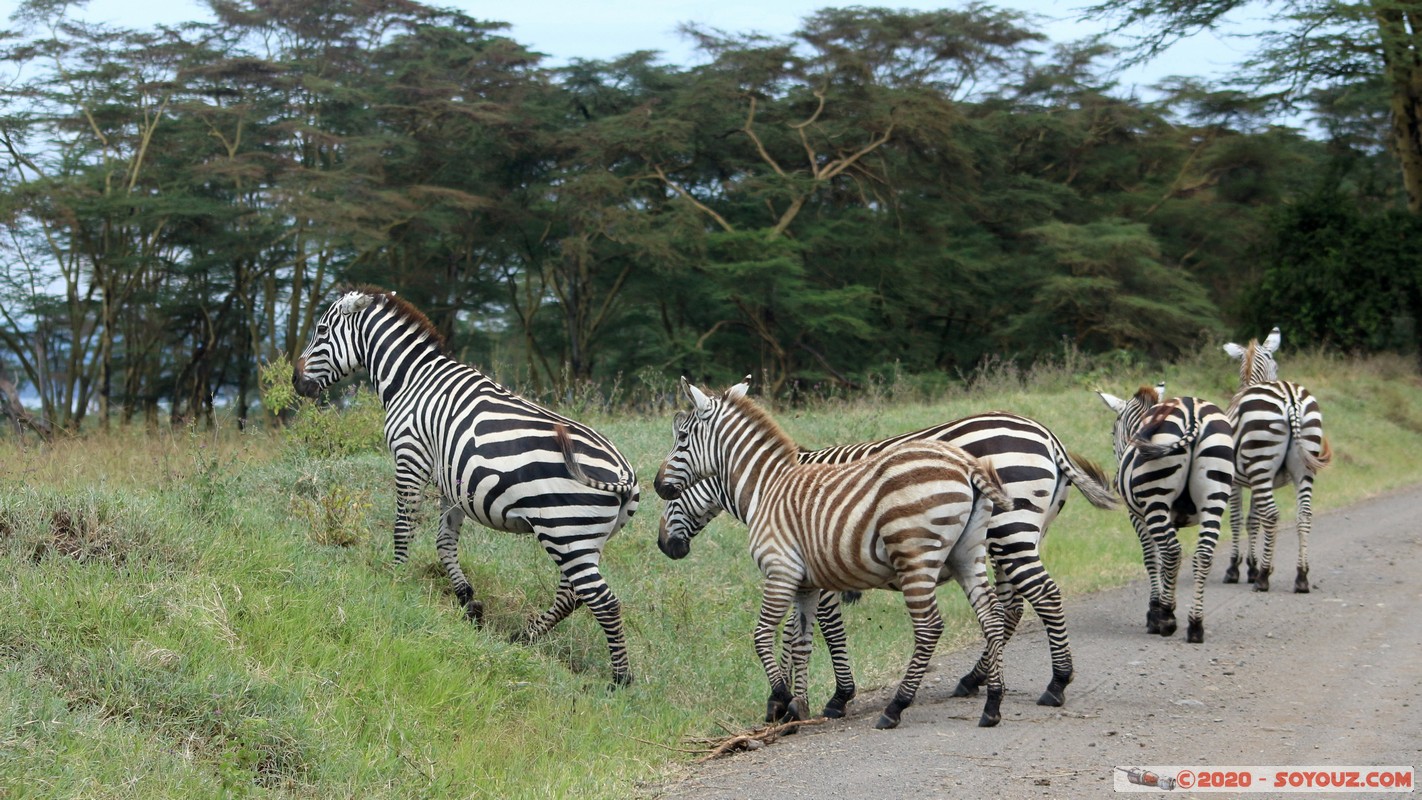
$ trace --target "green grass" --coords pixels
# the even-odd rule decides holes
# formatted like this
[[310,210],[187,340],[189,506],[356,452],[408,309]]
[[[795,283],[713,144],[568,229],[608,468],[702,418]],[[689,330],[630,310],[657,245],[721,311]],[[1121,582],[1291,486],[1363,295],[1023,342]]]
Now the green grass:
[[[626,797],[684,768],[681,740],[758,723],[767,689],[749,642],[760,578],[746,554],[746,531],[723,517],[696,540],[690,558],[672,563],[654,546],[660,501],[646,488],[640,513],[607,547],[604,573],[623,601],[636,685],[611,693],[605,641],[590,614],[579,610],[543,642],[519,647],[507,639],[551,600],[557,579],[551,562],[531,540],[465,525],[462,562],[487,610],[484,629],[464,623],[433,552],[434,502],[429,502],[408,566],[390,563],[391,465],[383,452],[320,459],[270,433],[170,431],[153,437],[122,431],[40,447],[0,444],[0,797]],[[1171,390],[1225,402],[1234,381],[1232,361],[1208,352],[1159,376],[1078,365],[1022,372],[1001,368],[929,402],[900,382],[877,387],[869,401],[832,401],[776,414],[796,440],[813,447],[879,437],[982,411],[1002,408],[1035,417],[1083,455],[1109,463],[1109,412],[1088,388],[1122,395],[1164,376]],[[1320,479],[1316,507],[1325,511],[1422,478],[1422,394],[1415,370],[1401,360],[1351,361],[1321,353],[1284,357],[1283,371],[1320,396],[1336,462]],[[1073,496],[1046,541],[1046,562],[1070,598],[1142,575],[1138,546],[1123,513],[1100,512]],[[907,619],[899,596],[877,591],[846,612],[855,672],[864,690],[898,681],[910,650]],[[598,412],[591,418],[639,467],[644,488],[670,445],[670,415],[617,417]],[[943,591],[948,646],[976,639],[965,602],[954,589]],[[832,685],[821,647],[815,660],[811,701],[817,708]],[[1292,557],[1292,540],[1285,536],[1280,558]]]

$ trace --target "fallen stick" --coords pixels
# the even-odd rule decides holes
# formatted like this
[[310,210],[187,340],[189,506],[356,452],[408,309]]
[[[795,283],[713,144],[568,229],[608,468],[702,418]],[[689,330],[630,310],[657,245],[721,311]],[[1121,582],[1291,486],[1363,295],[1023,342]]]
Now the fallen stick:
[[822,716],[810,719],[765,726],[751,731],[734,735],[720,742],[712,750],[696,760],[696,763],[705,763],[737,749],[755,749],[748,745],[752,742],[757,742],[756,747],[772,742],[784,732],[804,726],[823,724],[830,719]]

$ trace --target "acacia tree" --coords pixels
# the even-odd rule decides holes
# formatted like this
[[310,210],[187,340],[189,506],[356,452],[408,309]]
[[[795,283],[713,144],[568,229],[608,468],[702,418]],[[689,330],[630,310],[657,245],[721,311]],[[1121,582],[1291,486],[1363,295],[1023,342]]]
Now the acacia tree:
[[45,32],[29,41],[8,42],[0,56],[27,67],[22,78],[0,92],[5,112],[0,129],[6,156],[6,212],[11,221],[25,223],[8,241],[7,291],[29,324],[7,310],[5,340],[40,395],[45,416],[59,424],[77,428],[94,400],[103,426],[109,425],[111,399],[124,381],[125,357],[159,335],[157,321],[125,319],[124,309],[159,278],[168,248],[164,233],[180,200],[175,194],[160,194],[154,174],[155,143],[166,122],[183,50],[161,35],[80,23],[66,18],[64,6],[28,1],[15,16]]
[[1256,90],[1273,91],[1280,102],[1290,103],[1319,87],[1355,81],[1365,76],[1380,75],[1386,87],[1391,124],[1391,146],[1398,160],[1409,211],[1422,216],[1422,6],[1415,0],[1216,0],[1204,3],[1175,0],[1107,0],[1087,9],[1090,17],[1116,20],[1116,31],[1147,31],[1136,35],[1135,57],[1145,60],[1195,32],[1222,26],[1229,14],[1249,6],[1262,6],[1276,11],[1270,31],[1247,34],[1257,44],[1253,54],[1243,66],[1240,81]]
[[836,261],[815,256],[815,237],[829,233],[814,207],[835,215],[855,207],[869,211],[868,217],[891,214],[904,187],[889,165],[893,148],[932,153],[945,147],[961,117],[958,106],[990,87],[1023,55],[1020,45],[1041,37],[1023,27],[1020,15],[975,4],[962,11],[908,12],[858,8],[824,10],[810,17],[794,35],[780,42],[757,36],[732,36],[693,27],[686,30],[715,61],[693,73],[690,92],[665,112],[690,122],[685,148],[643,153],[651,172],[681,199],[702,212],[711,223],[705,273],[728,315],[707,319],[697,346],[708,346],[710,336],[729,328],[752,335],[772,390],[779,390],[793,377],[823,376],[844,382],[847,370],[824,356],[828,338],[868,339],[874,302],[873,279],[829,268]]

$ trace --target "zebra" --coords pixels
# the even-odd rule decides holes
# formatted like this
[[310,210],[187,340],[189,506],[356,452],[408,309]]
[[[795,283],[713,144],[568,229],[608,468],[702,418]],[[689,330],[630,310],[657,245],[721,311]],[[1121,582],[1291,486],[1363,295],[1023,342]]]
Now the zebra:
[[1234,478],[1234,452],[1232,426],[1226,413],[1213,403],[1194,397],[1177,397],[1164,402],[1158,389],[1143,386],[1127,401],[1099,391],[1102,401],[1117,414],[1111,439],[1118,466],[1116,484],[1143,549],[1143,557],[1151,585],[1146,632],[1170,637],[1176,631],[1175,594],[1182,553],[1176,530],[1187,525],[1199,525],[1200,531],[1192,563],[1194,594],[1188,617],[1187,642],[1200,643],[1204,640],[1203,611],[1204,589]]
[[[1001,720],[1003,614],[987,577],[985,531],[993,505],[1011,506],[995,473],[955,446],[936,441],[907,443],[875,457],[845,464],[800,464],[796,444],[764,410],[746,397],[746,383],[738,384],[720,396],[712,398],[682,378],[682,389],[696,409],[676,415],[675,446],[660,468],[653,486],[668,501],[697,481],[713,478],[726,488],[727,508],[749,524],[751,552],[764,576],[762,606],[752,639],[771,687],[766,719],[804,719],[810,619],[821,591],[895,588],[903,593],[914,628],[914,653],[898,690],[875,724],[880,729],[895,728],[914,698],[942,629],[934,590],[947,573],[956,578],[967,595],[989,645],[986,703],[979,724],[992,727]],[[790,636],[795,689],[792,693],[773,647],[775,634],[792,602],[800,616]]]
[[366,367],[386,412],[384,434],[395,461],[396,509],[394,528],[394,563],[407,561],[413,521],[425,485],[436,484],[442,497],[437,550],[461,606],[472,621],[481,622],[483,608],[458,563],[459,528],[467,516],[495,530],[533,535],[559,568],[560,580],[552,607],[529,621],[518,638],[528,642],[546,633],[580,605],[587,605],[606,634],[615,686],[632,682],[619,602],[598,568],[605,543],[636,512],[640,496],[633,467],[608,440],[589,428],[516,395],[477,370],[448,356],[441,336],[423,314],[395,293],[364,286],[337,299],[317,322],[311,340],[294,364],[293,385],[299,393],[312,398],[359,367]]
[[[1236,484],[1230,503],[1232,550],[1224,582],[1238,583],[1241,532],[1247,530],[1248,542],[1247,563],[1248,579],[1257,591],[1268,592],[1279,517],[1273,491],[1291,481],[1296,491],[1299,550],[1294,592],[1309,593],[1307,544],[1312,525],[1312,494],[1315,475],[1331,462],[1331,447],[1323,432],[1322,417],[1318,402],[1303,385],[1279,380],[1274,355],[1281,342],[1280,329],[1275,326],[1262,344],[1252,339],[1245,347],[1231,342],[1224,345],[1225,352],[1240,362],[1240,385],[1227,410],[1235,430]],[[1243,492],[1251,493],[1247,523],[1242,523]],[[1255,534],[1263,529],[1261,561],[1255,559]]]
[[[1029,418],[1001,411],[979,414],[883,440],[798,453],[801,463],[843,463],[878,454],[910,441],[937,440],[956,445],[998,473],[1006,495],[1043,505],[995,510],[987,532],[988,551],[997,575],[997,592],[1005,614],[1004,642],[1010,641],[1021,618],[1024,598],[1031,602],[1047,632],[1052,664],[1052,678],[1037,704],[1047,706],[1061,706],[1074,673],[1060,590],[1040,559],[1040,545],[1047,528],[1064,506],[1070,485],[1074,484],[1094,507],[1113,510],[1119,502],[1099,466],[1069,451],[1048,428]],[[670,558],[681,559],[689,553],[691,539],[728,505],[718,481],[700,481],[665,504],[659,527],[658,547]],[[829,648],[836,678],[836,691],[822,713],[829,718],[841,717],[855,690],[848,664],[836,657],[843,652],[843,620],[826,618],[826,613],[837,613],[840,605],[823,599],[818,620]],[[972,696],[985,676],[986,662],[980,660],[973,670],[961,678],[953,695]]]

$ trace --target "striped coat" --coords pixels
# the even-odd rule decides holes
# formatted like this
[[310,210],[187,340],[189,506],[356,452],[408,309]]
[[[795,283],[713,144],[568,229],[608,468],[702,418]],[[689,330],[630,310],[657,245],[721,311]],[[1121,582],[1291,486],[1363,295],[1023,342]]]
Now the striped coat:
[[[1331,462],[1331,449],[1323,431],[1322,414],[1316,399],[1300,384],[1279,380],[1274,355],[1281,342],[1281,332],[1276,326],[1262,344],[1253,339],[1245,347],[1234,343],[1223,345],[1227,354],[1240,361],[1240,383],[1228,409],[1235,433],[1236,457],[1236,487],[1231,502],[1232,551],[1224,582],[1238,582],[1241,532],[1247,531],[1248,541],[1246,559],[1248,578],[1257,591],[1268,591],[1280,514],[1273,491],[1288,483],[1294,484],[1297,507],[1296,523],[1299,546],[1294,588],[1299,594],[1310,591],[1307,547],[1312,525],[1312,493],[1316,474]],[[1247,522],[1242,520],[1243,494],[1247,489],[1250,499]],[[1255,555],[1255,536],[1262,531],[1263,542],[1258,562]]]
[[1176,586],[1181,560],[1181,547],[1177,533],[1180,528],[1198,524],[1200,531],[1192,563],[1194,594],[1188,617],[1187,641],[1194,643],[1204,642],[1203,594],[1234,480],[1234,453],[1232,427],[1225,412],[1206,400],[1182,396],[1162,402],[1158,390],[1143,386],[1127,401],[1099,392],[1102,399],[1117,415],[1112,434],[1114,452],[1118,462],[1117,486],[1142,546],[1145,564],[1151,585],[1146,631],[1170,637],[1175,631]]
[[[1013,508],[994,510],[987,533],[988,552],[997,573],[998,594],[1005,613],[1005,640],[1010,640],[1022,615],[1024,598],[1032,605],[1046,628],[1052,659],[1052,679],[1037,703],[1058,706],[1064,702],[1064,692],[1074,673],[1060,591],[1040,559],[1040,545],[1048,526],[1064,506],[1069,487],[1074,483],[1092,505],[1112,509],[1118,503],[1103,473],[1094,464],[1071,453],[1049,429],[1032,419],[1004,412],[980,414],[882,440],[799,453],[801,463],[845,463],[878,454],[911,441],[936,440],[955,444],[996,471],[1009,498],[1026,501]],[[682,558],[689,552],[690,542],[727,504],[716,481],[702,481],[663,506],[658,545],[670,558]],[[843,653],[843,621],[826,615],[839,613],[840,603],[825,601],[818,620],[833,659],[837,690],[823,711],[826,716],[839,717],[855,690],[849,665],[838,656]],[[956,695],[973,694],[986,675],[984,660],[960,680]]]
[[580,605],[587,605],[606,633],[615,684],[631,682],[619,602],[599,571],[604,544],[637,511],[639,494],[632,466],[609,441],[588,427],[556,414],[505,389],[482,373],[449,357],[432,325],[419,311],[393,293],[364,288],[344,295],[319,318],[312,339],[294,365],[293,384],[301,394],[311,397],[362,367],[368,370],[386,411],[385,436],[395,461],[396,491],[394,546],[396,564],[407,560],[414,515],[426,484],[437,485],[443,502],[437,552],[469,617],[477,621],[483,610],[458,562],[459,527],[466,516],[496,530],[533,535],[561,571],[556,598],[549,610],[529,621],[521,636],[530,640],[545,633]]
[[[1000,719],[1003,614],[987,578],[985,532],[993,504],[1010,505],[995,475],[957,447],[938,442],[909,442],[878,456],[845,464],[800,464],[796,445],[765,412],[745,397],[744,383],[715,398],[682,381],[696,410],[676,416],[676,444],[654,482],[659,494],[670,500],[698,481],[710,479],[721,483],[728,509],[749,524],[751,552],[764,577],[762,609],[752,638],[771,687],[767,718],[804,718],[807,707],[802,690],[810,620],[822,591],[891,588],[903,592],[914,630],[914,650],[905,678],[876,725],[882,729],[898,726],[903,709],[911,704],[942,629],[934,589],[948,574],[959,580],[989,641],[988,693],[980,725],[995,725]],[[791,658],[796,690],[793,694],[773,648],[775,633],[793,603],[800,615]]]

